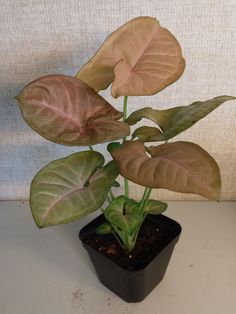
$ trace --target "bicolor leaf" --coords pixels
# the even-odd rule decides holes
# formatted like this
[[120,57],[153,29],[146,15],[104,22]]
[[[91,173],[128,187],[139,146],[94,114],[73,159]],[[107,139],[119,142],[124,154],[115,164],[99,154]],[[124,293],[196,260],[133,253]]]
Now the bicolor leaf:
[[78,79],[72,77],[61,75],[48,75],[35,80],[25,87],[21,93],[17,98],[22,112],[23,117],[29,126],[39,134],[47,139],[57,143],[71,146],[75,146],[79,145],[83,146],[106,142],[119,139],[129,134],[129,126],[125,123],[118,121],[123,114],[114,108],[90,87]]
[[142,216],[139,210],[139,203],[135,201],[124,196],[119,196],[111,202],[111,203],[103,212],[105,217],[110,224],[116,228],[117,228],[127,233],[131,234],[139,225],[142,219]]
[[225,102],[230,100],[234,100],[236,97],[224,95],[226,96],[219,96],[209,100],[203,102],[199,101],[195,102],[188,106],[182,106],[164,110],[158,110],[147,107],[136,111],[131,114],[126,121],[130,125],[134,125],[139,121],[144,118],[148,119],[156,123],[160,127],[158,128],[146,126],[143,126],[135,130],[132,136],[133,138],[137,138],[143,142],[162,141],[170,139],[191,127],[193,125],[198,121],[206,116]]
[[210,199],[219,200],[221,187],[221,180],[219,168],[215,160],[203,149],[199,146],[190,142],[179,142],[164,144],[157,146],[151,146],[148,150],[151,157],[147,155],[145,147],[143,143],[137,141],[135,142],[127,142],[123,144],[121,148],[112,152],[112,156],[118,166],[121,175],[130,180],[136,183],[147,187],[156,188],[162,188],[178,192],[198,194]]
[[101,207],[105,200],[106,196],[118,174],[118,170],[113,161],[104,166],[104,158],[100,153],[92,151],[85,151],[83,152],[75,153],[67,157],[51,162],[36,174],[31,184],[30,197],[30,205],[35,222],[39,228],[60,224],[76,221],[91,213]]

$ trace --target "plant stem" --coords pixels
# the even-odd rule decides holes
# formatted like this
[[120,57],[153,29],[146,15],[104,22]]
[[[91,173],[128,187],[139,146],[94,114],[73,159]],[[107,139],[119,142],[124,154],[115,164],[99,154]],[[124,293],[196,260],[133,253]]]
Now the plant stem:
[[140,203],[140,208],[141,210],[143,206],[145,201],[146,195],[148,191],[148,187],[145,187],[144,191],[143,196]]
[[152,191],[152,188],[145,187],[145,188],[142,199],[140,205],[140,210],[142,214],[143,212],[143,216],[142,220],[139,225],[136,231],[133,236],[132,242],[134,243],[134,247],[140,230],[140,229],[148,213],[144,212],[145,207],[150,196]]
[[124,246],[120,240],[118,236],[119,235],[115,235],[117,234],[113,231],[112,233],[118,242],[119,244],[122,248],[123,250],[124,248]]
[[145,188],[144,195],[140,205],[140,211],[143,212],[145,208],[147,202],[149,198],[152,191],[152,188]]
[[124,189],[125,195],[128,199],[129,197],[129,190],[128,179],[124,178]]
[[89,149],[92,151],[94,151],[91,145],[89,145]]
[[143,207],[144,209],[146,205],[146,204],[150,197],[152,190],[152,188],[148,188],[148,190],[145,200]]
[[[126,120],[127,116],[127,106],[128,96],[124,96],[123,105],[123,123]],[[129,190],[128,179],[124,178],[124,192],[126,197],[129,197]],[[126,140],[126,137],[123,138],[123,144]]]
[[135,234],[134,235],[133,241],[135,245],[135,243],[136,243],[139,232],[145,219],[147,215],[147,213],[144,213],[143,218],[138,228],[137,229]]
[[124,123],[127,117],[127,106],[128,96],[124,96],[123,105],[123,121]]

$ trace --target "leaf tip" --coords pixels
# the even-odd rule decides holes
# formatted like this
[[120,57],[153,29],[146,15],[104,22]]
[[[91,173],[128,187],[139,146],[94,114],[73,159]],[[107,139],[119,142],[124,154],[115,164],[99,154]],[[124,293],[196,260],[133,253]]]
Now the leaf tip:
[[43,229],[45,226],[45,224],[34,216],[33,212],[32,215],[33,213],[33,217],[35,224],[38,228],[39,229]]
[[216,191],[216,193],[214,194],[214,198],[213,196],[212,200],[217,202],[218,204],[221,200],[221,191],[220,187],[218,191]]
[[114,99],[116,99],[122,95],[119,95],[119,92],[118,94],[117,90],[112,87],[111,94]]

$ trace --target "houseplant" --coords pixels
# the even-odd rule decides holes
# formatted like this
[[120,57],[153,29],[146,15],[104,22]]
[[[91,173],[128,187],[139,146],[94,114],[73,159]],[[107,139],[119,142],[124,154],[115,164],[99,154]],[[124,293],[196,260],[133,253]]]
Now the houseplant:
[[[183,74],[185,63],[179,43],[169,31],[161,27],[155,18],[147,17],[138,17],[125,24],[110,35],[92,58],[80,70],[75,77],[60,75],[48,75],[37,79],[26,86],[17,98],[23,117],[31,128],[47,139],[59,144],[73,146],[89,146],[89,150],[76,153],[50,163],[37,173],[32,181],[30,193],[30,204],[34,220],[39,228],[76,221],[101,208],[103,214],[83,230],[80,235],[86,248],[91,247],[90,256],[98,260],[97,271],[110,268],[104,266],[107,262],[111,265],[111,273],[99,275],[102,281],[125,300],[130,302],[141,301],[163,277],[170,257],[182,229],[177,223],[160,214],[167,208],[167,203],[150,198],[151,188],[163,188],[178,192],[198,194],[213,200],[219,200],[221,183],[219,167],[214,159],[201,147],[193,143],[182,141],[168,143],[168,140],[187,129],[226,101],[234,99],[230,96],[220,96],[203,102],[197,101],[190,105],[161,110],[149,108],[141,108],[127,117],[127,96],[153,95],[175,82]],[[117,110],[97,93],[106,88],[112,83],[112,97],[117,98],[124,95],[123,113]],[[142,199],[138,201],[129,198],[128,179],[145,187]],[[104,157],[93,149],[92,145],[110,142],[107,148],[113,159],[105,164]],[[112,191],[118,184],[116,179],[120,173],[124,178],[124,195],[114,196]],[[141,126],[131,132],[129,127],[144,118],[154,121],[155,126]],[[148,246],[149,254],[144,250],[149,239],[148,234],[152,239]],[[159,272],[154,270],[156,261],[160,261]],[[146,146],[150,142],[158,142],[153,146]],[[117,282],[110,274],[115,274]],[[118,259],[117,264],[113,262]]]

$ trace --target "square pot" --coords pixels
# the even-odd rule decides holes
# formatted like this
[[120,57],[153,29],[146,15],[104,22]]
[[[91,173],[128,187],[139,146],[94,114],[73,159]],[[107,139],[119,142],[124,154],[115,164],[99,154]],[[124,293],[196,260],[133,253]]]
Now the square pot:
[[147,215],[146,220],[150,220],[156,224],[156,227],[163,235],[158,244],[157,254],[141,269],[135,271],[126,269],[117,264],[111,259],[86,243],[85,240],[89,235],[94,233],[99,225],[105,221],[104,215],[100,215],[80,230],[79,237],[88,253],[91,259],[101,283],[127,302],[140,302],[158,285],[163,278],[170,260],[172,253],[181,233],[182,228],[177,222],[163,215]]

